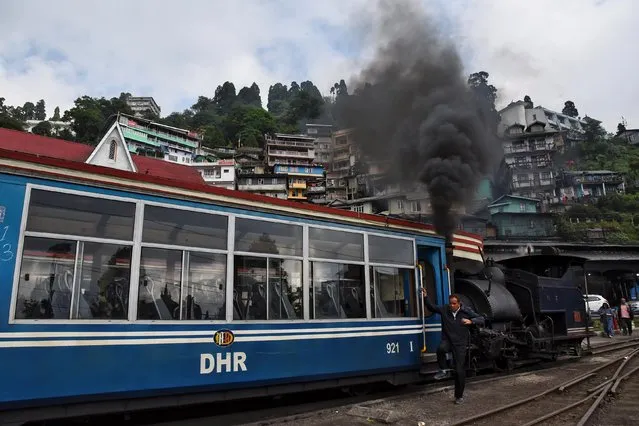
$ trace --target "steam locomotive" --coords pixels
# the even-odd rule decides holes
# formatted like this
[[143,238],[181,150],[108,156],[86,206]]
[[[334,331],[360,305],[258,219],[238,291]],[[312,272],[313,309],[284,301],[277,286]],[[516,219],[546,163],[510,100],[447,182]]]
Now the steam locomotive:
[[544,253],[508,259],[497,263],[489,259],[483,267],[474,267],[458,262],[451,273],[454,278],[454,292],[459,295],[462,303],[485,316],[486,327],[472,329],[468,357],[469,369],[472,373],[484,368],[510,371],[523,361],[537,359],[554,361],[561,354],[579,356],[583,355],[582,342],[591,333],[582,291],[584,263],[585,259],[560,255],[553,250]]

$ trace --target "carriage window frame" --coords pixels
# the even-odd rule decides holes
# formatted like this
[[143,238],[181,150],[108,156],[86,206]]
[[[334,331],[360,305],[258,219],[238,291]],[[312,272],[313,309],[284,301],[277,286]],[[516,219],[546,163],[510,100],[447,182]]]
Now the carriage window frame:
[[[25,190],[16,259],[13,276],[8,323],[13,324],[27,323],[56,324],[94,324],[99,323],[120,324],[129,322],[131,307],[131,301],[130,296],[133,279],[134,261],[132,255],[135,249],[135,231],[140,202],[129,198],[114,195],[97,193],[66,188],[27,183]],[[69,312],[69,318],[16,318],[20,293],[21,276],[25,262],[25,241],[30,238],[48,240],[66,240],[75,243],[75,258],[73,262],[73,274]],[[131,239],[119,239],[53,232],[32,231],[28,230],[29,218],[31,211],[32,192],[39,191],[54,194],[63,194],[99,200],[119,202],[133,205]],[[128,268],[129,283],[127,288],[128,298],[126,314],[123,318],[79,318],[79,295],[81,291],[83,272],[84,244],[103,244],[111,246],[130,247],[131,251]]]
[[[366,263],[368,280],[367,291],[367,300],[370,304],[369,319],[376,320],[414,320],[420,318],[419,296],[419,288],[420,286],[418,269],[416,265],[417,259],[417,251],[415,238],[399,235],[391,235],[380,233],[368,232],[366,244],[367,261]],[[377,298],[374,292],[375,283],[373,273],[376,268],[396,268],[399,272],[408,271],[410,281],[412,278],[412,284],[408,287],[414,290],[415,297],[409,297],[410,304],[408,309],[415,313],[414,315],[402,316],[376,317],[376,306],[374,306]],[[385,238],[395,240],[401,240],[410,242],[412,247],[412,263],[377,262],[370,260],[370,236],[377,238]]]
[[[261,324],[274,323],[299,323],[308,320],[307,313],[307,307],[306,284],[308,272],[305,253],[306,253],[307,239],[306,225],[302,223],[274,218],[267,218],[244,214],[234,214],[234,226],[229,235],[229,255],[233,260],[233,267],[230,272],[233,278],[233,287],[231,290],[231,301],[235,284],[235,277],[238,265],[234,262],[236,258],[259,258],[265,260],[267,268],[267,274],[270,274],[270,262],[276,260],[291,260],[301,263],[301,278],[300,283],[303,295],[302,300],[302,313],[301,317],[290,319],[269,319],[267,314],[267,319],[236,319],[233,317],[234,309],[227,313],[233,323],[239,323]],[[301,232],[301,242],[299,255],[291,254],[270,253],[265,251],[253,251],[237,250],[235,246],[236,240],[237,220],[248,220],[254,222],[259,222],[294,227]],[[265,294],[270,295],[269,290]],[[267,289],[269,280],[267,278]],[[275,244],[277,247],[277,240]]]
[[[218,324],[228,322],[229,318],[229,299],[230,275],[229,270],[232,260],[229,250],[229,242],[234,235],[234,217],[228,213],[204,208],[172,204],[161,202],[143,200],[140,214],[138,234],[138,252],[135,264],[138,277],[136,288],[135,292],[135,303],[130,303],[130,321],[141,324],[161,324],[165,325],[188,324],[203,324],[207,323]],[[138,311],[140,299],[139,291],[142,277],[139,276],[142,266],[142,252],[144,248],[181,252],[180,266],[181,270],[180,281],[180,319],[139,319]],[[192,213],[226,217],[226,237],[227,241],[225,249],[217,248],[210,248],[163,243],[145,242],[143,238],[144,233],[145,213],[147,207],[157,207],[177,211],[187,211]],[[183,289],[189,285],[190,258],[191,254],[208,254],[225,255],[224,287],[225,291],[225,314],[223,319],[181,319],[183,315],[182,299],[185,293]]]

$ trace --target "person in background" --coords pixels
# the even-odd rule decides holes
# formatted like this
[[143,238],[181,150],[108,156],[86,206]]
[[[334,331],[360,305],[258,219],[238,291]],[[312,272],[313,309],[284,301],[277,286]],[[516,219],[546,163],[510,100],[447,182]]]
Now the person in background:
[[439,314],[441,318],[442,330],[442,337],[441,342],[437,350],[437,358],[440,370],[433,378],[439,380],[450,377],[446,361],[446,357],[447,353],[452,352],[455,369],[455,403],[459,404],[463,403],[463,396],[465,385],[465,379],[466,371],[465,366],[466,354],[470,336],[468,326],[473,324],[481,326],[484,325],[484,318],[469,308],[461,306],[460,297],[454,294],[449,296],[449,304],[442,306],[433,305],[428,298],[426,289],[422,289],[425,304],[429,311]]
[[630,337],[632,334],[632,323],[634,315],[630,307],[626,302],[625,298],[621,298],[620,305],[618,311],[618,316],[621,329],[622,328],[624,336],[627,333]]
[[598,313],[600,314],[600,320],[603,327],[604,333],[607,337],[612,338],[614,334],[613,323],[613,319],[615,312],[608,304],[604,302]]

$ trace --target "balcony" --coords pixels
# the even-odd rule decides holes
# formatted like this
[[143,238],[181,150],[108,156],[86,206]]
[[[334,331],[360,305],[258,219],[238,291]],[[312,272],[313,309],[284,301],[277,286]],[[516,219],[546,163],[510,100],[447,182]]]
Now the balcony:
[[307,160],[281,159],[283,158],[269,158],[268,163],[269,166],[281,165],[285,165],[302,166],[308,167],[312,166],[312,158],[308,158]]
[[254,184],[239,183],[238,186],[238,190],[243,191],[251,192],[270,191],[280,191],[285,192],[287,189],[285,183],[277,184],[262,184],[258,183]]
[[299,158],[308,158],[312,159],[316,156],[313,151],[304,151],[282,150],[276,150],[268,149],[268,156],[288,157]]
[[295,181],[290,181],[289,184],[289,188],[298,189],[306,189],[307,186],[306,181],[301,180],[297,180]]
[[312,141],[307,142],[295,141],[289,141],[274,139],[268,139],[266,142],[267,147],[270,148],[275,146],[296,147],[302,148],[313,149],[314,147],[314,142]]
[[288,197],[289,200],[305,200],[307,199],[306,195],[302,194],[289,194]]
[[555,151],[556,147],[554,143],[525,143],[512,146],[504,146],[503,149],[505,154],[530,153],[538,152]]
[[522,188],[528,188],[533,186],[533,182],[529,180],[527,181],[514,181],[512,182],[513,188],[517,189]]
[[324,193],[326,191],[326,187],[324,186],[311,186],[307,187],[307,193],[310,194]]

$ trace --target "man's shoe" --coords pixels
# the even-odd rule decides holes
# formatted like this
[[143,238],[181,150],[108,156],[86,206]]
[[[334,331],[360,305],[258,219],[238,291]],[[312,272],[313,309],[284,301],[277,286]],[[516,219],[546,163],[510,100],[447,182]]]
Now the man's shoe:
[[455,400],[455,404],[457,404],[458,405],[463,403],[464,401],[463,396],[462,398],[458,398]]
[[440,370],[434,377],[435,380],[441,380],[449,377],[449,375],[448,371],[444,370]]

